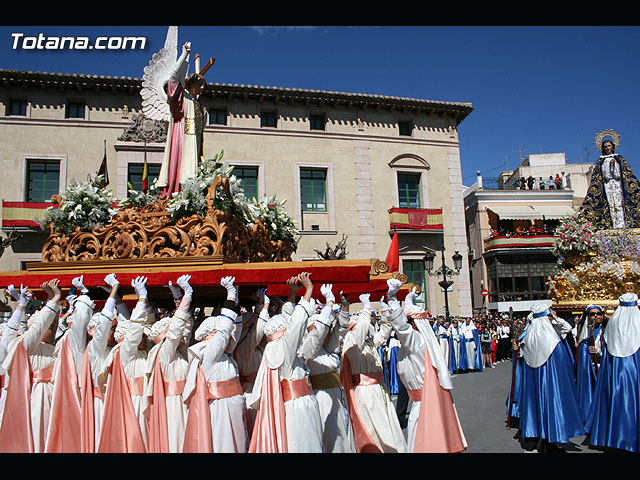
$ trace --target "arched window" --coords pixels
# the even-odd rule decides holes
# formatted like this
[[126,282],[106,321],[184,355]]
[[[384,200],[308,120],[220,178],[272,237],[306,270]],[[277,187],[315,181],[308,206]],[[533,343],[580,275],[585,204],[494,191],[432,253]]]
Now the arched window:
[[397,156],[389,162],[389,165],[394,172],[395,190],[396,194],[395,205],[401,208],[424,208],[427,195],[427,189],[426,172],[431,169],[429,163],[418,155],[408,153]]

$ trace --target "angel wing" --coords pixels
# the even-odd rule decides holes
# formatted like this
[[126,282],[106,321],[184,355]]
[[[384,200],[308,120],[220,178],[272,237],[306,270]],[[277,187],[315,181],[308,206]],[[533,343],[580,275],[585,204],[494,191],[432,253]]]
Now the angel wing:
[[178,56],[178,26],[169,26],[164,46],[161,50],[153,55],[149,63],[144,69],[141,92],[142,102],[142,112],[145,117],[154,120],[169,120],[170,116],[170,112],[167,100],[167,95],[164,88],[171,75],[175,68]]

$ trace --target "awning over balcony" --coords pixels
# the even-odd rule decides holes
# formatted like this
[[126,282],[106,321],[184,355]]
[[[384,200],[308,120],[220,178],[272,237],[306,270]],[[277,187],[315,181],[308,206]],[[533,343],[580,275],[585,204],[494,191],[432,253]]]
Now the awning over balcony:
[[2,228],[31,228],[40,226],[37,220],[41,219],[47,208],[54,204],[47,202],[11,202],[2,200]]
[[443,224],[442,209],[422,209],[400,208],[393,207],[389,210],[390,222],[390,229],[442,230]]
[[502,220],[556,220],[573,214],[575,209],[570,205],[546,205],[542,204],[530,205],[523,204],[521,205],[499,206],[486,206],[485,208],[495,213]]

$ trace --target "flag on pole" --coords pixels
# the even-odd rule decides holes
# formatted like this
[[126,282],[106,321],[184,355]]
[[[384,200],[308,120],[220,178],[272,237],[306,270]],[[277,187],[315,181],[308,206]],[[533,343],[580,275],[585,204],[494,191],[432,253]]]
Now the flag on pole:
[[394,229],[394,235],[385,261],[389,266],[389,272],[399,271],[399,245],[397,233],[397,229]]
[[102,162],[102,163],[99,169],[98,174],[103,176],[103,180],[101,184],[101,187],[106,187],[109,183],[108,171],[107,164],[107,158],[106,141],[105,139],[104,154]]
[[148,173],[147,156],[146,143],[145,141],[145,146],[144,163],[142,177],[142,189],[143,193],[147,193],[148,189]]

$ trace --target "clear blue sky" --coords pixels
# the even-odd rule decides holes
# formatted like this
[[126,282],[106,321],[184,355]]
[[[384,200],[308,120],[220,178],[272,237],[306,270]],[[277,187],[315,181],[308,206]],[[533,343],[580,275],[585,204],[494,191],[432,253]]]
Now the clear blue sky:
[[[459,126],[463,180],[468,186],[474,182],[476,169],[493,178],[507,166],[513,169],[526,154],[564,152],[570,160],[596,161],[598,153],[594,146],[594,137],[600,130],[613,129],[621,135],[619,152],[626,157],[636,173],[640,175],[640,92],[640,27],[524,26],[313,26],[309,27],[187,26],[179,28],[179,45],[190,40],[193,52],[204,58],[216,57],[215,65],[207,75],[208,82],[296,88],[386,95],[434,100],[472,103],[474,110]],[[167,26],[0,26],[0,68],[48,72],[140,77],[152,54],[163,48]],[[145,50],[57,51],[19,48],[24,37],[37,37],[40,32],[47,36],[86,36],[90,37],[143,36],[147,41]],[[14,33],[23,33],[16,49]]]

